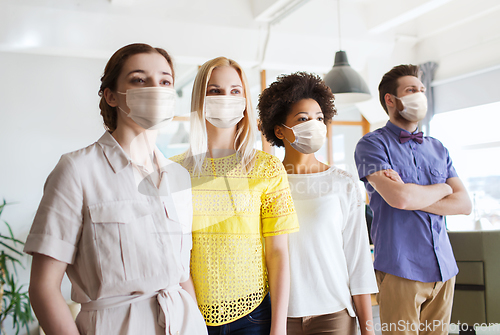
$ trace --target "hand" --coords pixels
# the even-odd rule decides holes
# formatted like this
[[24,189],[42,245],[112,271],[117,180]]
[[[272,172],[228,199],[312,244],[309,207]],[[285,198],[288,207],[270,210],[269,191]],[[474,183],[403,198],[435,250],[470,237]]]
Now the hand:
[[453,188],[449,185],[447,183],[443,183],[443,184],[446,189],[448,193],[448,195],[450,195],[454,193]]
[[404,183],[401,178],[397,172],[391,169],[386,169],[388,170],[384,170],[384,175],[390,179],[394,181],[399,183],[404,184]]

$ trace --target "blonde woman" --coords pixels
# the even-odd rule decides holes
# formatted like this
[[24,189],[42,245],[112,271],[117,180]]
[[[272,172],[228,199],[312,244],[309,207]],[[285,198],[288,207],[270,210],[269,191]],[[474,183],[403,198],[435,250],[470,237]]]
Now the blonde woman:
[[289,189],[286,173],[280,161],[273,156],[253,148],[256,135],[256,117],[250,102],[250,93],[245,75],[238,63],[224,57],[218,57],[207,62],[201,67],[195,80],[192,97],[191,130],[190,148],[187,152],[171,159],[187,168],[192,177],[193,207],[193,247],[191,259],[191,268],[198,304],[207,324],[209,334],[266,334],[285,334],[289,289],[289,266],[287,243],[287,234],[298,230],[298,224]]

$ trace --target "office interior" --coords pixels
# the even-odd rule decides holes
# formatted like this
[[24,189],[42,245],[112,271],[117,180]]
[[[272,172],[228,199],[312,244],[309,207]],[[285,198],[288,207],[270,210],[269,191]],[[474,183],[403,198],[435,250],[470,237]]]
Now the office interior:
[[[500,202],[500,133],[496,128],[500,121],[500,19],[500,2],[495,0],[219,0],[0,0],[0,62],[2,69],[0,84],[0,200],[4,199],[11,204],[4,208],[1,219],[8,222],[17,238],[24,241],[28,233],[43,191],[44,181],[62,154],[82,148],[96,141],[104,131],[98,105],[100,80],[105,64],[114,51],[127,44],[141,42],[164,48],[173,55],[175,71],[175,88],[178,95],[175,119],[159,135],[157,145],[167,158],[188,149],[190,102],[193,81],[199,66],[213,57],[224,56],[236,60],[245,70],[250,84],[252,104],[257,105],[259,93],[280,75],[301,71],[315,73],[323,77],[333,68],[336,51],[346,51],[350,66],[365,80],[372,97],[365,101],[352,103],[339,98],[337,104],[338,114],[328,129],[328,141],[317,154],[318,159],[356,174],[353,155],[356,142],[366,133],[385,125],[388,119],[379,102],[377,86],[383,74],[398,64],[430,64],[432,68],[428,89],[433,93],[432,114],[421,126],[426,135],[438,138],[448,148],[458,173],[468,189],[474,207],[470,216],[447,217],[447,227],[461,272],[458,276],[452,321],[486,324],[500,323]],[[284,151],[259,138],[254,147],[283,158]],[[25,269],[18,270],[20,284],[28,284],[30,257],[23,258]],[[65,298],[70,299],[70,283],[65,279],[62,289]],[[35,335],[38,329],[35,321],[31,329]],[[15,333],[6,325],[7,334]]]

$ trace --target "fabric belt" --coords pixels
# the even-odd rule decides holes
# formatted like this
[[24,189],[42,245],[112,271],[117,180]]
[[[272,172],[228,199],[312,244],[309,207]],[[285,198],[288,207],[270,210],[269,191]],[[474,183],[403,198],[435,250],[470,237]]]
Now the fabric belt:
[[174,292],[180,292],[182,289],[179,284],[176,284],[150,294],[139,295],[119,296],[100,299],[81,304],[81,311],[96,311],[106,309],[119,307],[154,298],[156,298],[161,310],[158,316],[158,323],[160,326],[165,328],[165,335],[174,335],[179,333],[183,319],[182,314],[180,318],[176,314],[176,310],[173,306],[173,300],[170,295]]

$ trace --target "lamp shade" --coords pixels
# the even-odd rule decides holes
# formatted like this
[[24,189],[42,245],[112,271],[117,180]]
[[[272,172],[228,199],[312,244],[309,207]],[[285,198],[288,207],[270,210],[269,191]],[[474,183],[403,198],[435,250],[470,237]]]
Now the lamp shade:
[[363,79],[355,70],[351,68],[348,62],[346,52],[344,51],[337,51],[335,55],[335,62],[331,71],[325,76],[324,81],[330,88],[335,97],[336,104],[350,104],[369,100],[371,96],[367,85]]

